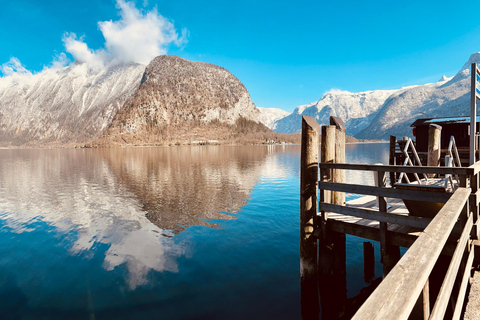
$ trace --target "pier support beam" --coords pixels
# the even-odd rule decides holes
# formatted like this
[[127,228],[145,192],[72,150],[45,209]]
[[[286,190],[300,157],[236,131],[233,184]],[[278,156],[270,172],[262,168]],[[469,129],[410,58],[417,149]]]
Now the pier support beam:
[[319,126],[315,119],[307,116],[302,116],[302,125],[301,156],[300,201],[300,267],[301,289],[301,311],[303,319],[318,319],[319,309],[319,303],[317,273],[317,241],[313,238],[314,224],[316,223],[317,205],[318,154],[319,148]]

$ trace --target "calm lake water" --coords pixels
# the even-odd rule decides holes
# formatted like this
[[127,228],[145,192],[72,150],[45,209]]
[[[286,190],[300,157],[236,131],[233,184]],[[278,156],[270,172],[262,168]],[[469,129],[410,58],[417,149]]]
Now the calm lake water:
[[[299,178],[300,146],[197,146],[192,147],[111,149],[103,150],[0,150],[0,319],[10,319],[300,319],[299,242]],[[363,281],[362,238],[347,237],[347,267],[348,297],[354,296],[366,285]],[[347,162],[388,164],[388,144],[349,144],[346,149]],[[373,184],[372,173],[347,173],[348,182]],[[377,262],[376,277],[381,276],[381,265]]]

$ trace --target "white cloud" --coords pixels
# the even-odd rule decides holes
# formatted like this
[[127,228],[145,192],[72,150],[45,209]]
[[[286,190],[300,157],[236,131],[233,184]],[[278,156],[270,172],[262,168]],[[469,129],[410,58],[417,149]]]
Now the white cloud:
[[335,88],[334,88],[332,89],[331,89],[325,92],[323,95],[331,94],[335,95],[344,94],[350,94],[350,92],[348,91]]
[[104,50],[100,49],[101,50],[94,51],[88,48],[87,44],[83,41],[83,37],[77,38],[76,33],[65,33],[62,40],[63,40],[66,51],[73,56],[74,60],[82,63],[86,63],[90,68],[97,69],[102,69],[105,65],[107,55]]
[[127,2],[123,0],[117,0],[116,6],[119,10],[120,19],[117,21],[107,21],[99,22],[98,25],[105,39],[105,49],[102,49],[94,51],[89,48],[82,38],[77,39],[76,35],[72,33],[65,35],[63,40],[67,51],[73,56],[76,61],[85,62],[93,68],[97,68],[107,65],[134,62],[144,64],[148,64],[154,57],[167,53],[168,46],[172,44],[179,46],[183,45],[186,41],[188,33],[186,29],[182,30],[181,36],[178,34],[172,22],[158,13],[157,9],[147,12],[143,12],[135,7],[134,2]]
[[[105,48],[94,50],[89,48],[83,37],[79,37],[74,33],[65,33],[62,39],[67,53],[71,54],[74,60],[82,63],[86,63],[89,68],[95,70],[100,70],[106,67],[118,64],[134,62],[143,64],[147,64],[156,56],[166,54],[170,45],[174,45],[180,47],[187,42],[188,32],[185,28],[178,34],[173,22],[161,15],[156,8],[146,12],[135,7],[133,2],[122,0],[117,0],[116,8],[119,9],[119,21],[105,21],[97,23],[105,39]],[[0,71],[3,77],[12,80],[27,76],[32,76],[31,72],[26,69],[17,58],[13,57],[8,61],[0,66]],[[67,66],[69,61],[65,53],[54,56],[52,63],[41,70],[57,69]],[[144,0],[144,5],[148,4],[148,0]]]
[[54,58],[49,68],[55,69],[59,69],[64,67],[68,65],[69,61],[65,53],[64,54],[63,52],[58,55],[54,56]]
[[0,71],[2,72],[4,76],[27,76],[33,74],[25,68],[21,63],[19,59],[15,57],[11,57],[9,61],[5,63],[0,66]]

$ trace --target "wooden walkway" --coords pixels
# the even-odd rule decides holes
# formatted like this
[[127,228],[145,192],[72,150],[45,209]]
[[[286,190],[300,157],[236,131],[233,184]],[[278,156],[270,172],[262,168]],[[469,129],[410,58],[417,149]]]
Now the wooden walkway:
[[[349,234],[359,237],[375,241],[380,241],[380,221],[373,219],[369,219],[336,213],[329,212],[328,218],[329,228],[334,231],[342,233]],[[398,246],[409,247],[416,239],[421,232],[422,228],[409,227],[401,224],[389,223],[387,229],[390,234],[391,243]],[[364,196],[357,199],[351,200],[346,203],[346,208],[374,210],[378,210],[377,201],[377,197],[373,196]],[[387,213],[398,215],[398,217],[408,217],[408,211],[401,199],[387,198]],[[430,219],[418,219],[418,221],[424,221],[423,224],[427,225]]]

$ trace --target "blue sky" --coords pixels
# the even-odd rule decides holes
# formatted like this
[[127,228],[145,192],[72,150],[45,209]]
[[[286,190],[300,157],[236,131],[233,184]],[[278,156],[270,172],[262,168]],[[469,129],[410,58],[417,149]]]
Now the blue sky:
[[[182,0],[168,1],[138,0],[133,4],[144,17],[156,7],[157,15],[170,20],[171,29],[178,33],[174,41],[161,43],[168,54],[175,54],[190,60],[209,62],[226,68],[241,80],[250,92],[253,102],[259,107],[277,107],[291,112],[296,106],[318,100],[329,89],[340,89],[354,92],[377,89],[393,89],[408,85],[435,82],[444,74],[451,77],[460,69],[471,53],[480,51],[480,19],[475,20],[475,13],[480,11],[480,2],[476,1],[294,1],[196,1]],[[37,72],[52,64],[52,60],[64,51],[71,62],[75,57],[66,50],[66,38],[72,40],[74,46],[84,42],[92,52],[106,47],[104,34],[98,23],[104,21],[118,21],[120,10],[115,0],[84,1],[60,0],[0,0],[0,64],[6,63],[13,57],[17,58],[27,70]],[[128,44],[114,45],[107,48],[126,48]]]

